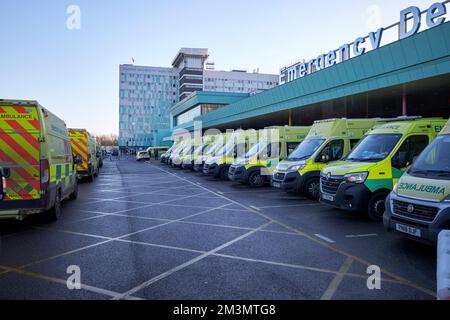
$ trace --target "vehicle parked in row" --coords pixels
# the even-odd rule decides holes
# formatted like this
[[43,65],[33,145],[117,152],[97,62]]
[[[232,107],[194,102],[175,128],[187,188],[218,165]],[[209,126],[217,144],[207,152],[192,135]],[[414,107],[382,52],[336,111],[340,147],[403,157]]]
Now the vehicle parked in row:
[[238,157],[246,154],[258,141],[258,133],[254,130],[238,130],[232,133],[227,133],[224,135],[225,139],[224,145],[220,148],[212,155],[206,159],[203,168],[203,174],[210,175],[218,179],[225,180],[229,179],[228,175],[229,169]]
[[[260,134],[258,143],[251,148],[245,155],[245,157],[239,158],[231,165],[228,175],[230,180],[244,184],[248,184],[252,187],[261,187],[270,184],[274,168],[297,148],[300,143],[305,139],[312,127],[286,127],[270,127],[263,130]],[[264,132],[264,136],[261,134]]]
[[446,124],[446,120],[433,118],[406,117],[394,119],[390,122],[370,130],[348,156],[343,160],[330,165],[323,169],[321,176],[321,202],[328,205],[345,210],[367,213],[370,218],[377,221],[381,220],[385,211],[385,202],[386,198],[402,175],[412,164],[416,158],[435,138]]
[[179,147],[174,150],[171,154],[168,162],[169,166],[176,168],[181,168],[182,162],[183,157],[187,154],[190,153],[193,147],[193,141],[191,138],[187,138],[185,137],[180,144]]
[[202,140],[200,144],[194,148],[193,152],[189,155],[185,156],[182,161],[182,168],[186,170],[194,170],[196,164],[202,167],[204,162],[203,161],[203,157],[209,154],[209,150],[213,147],[215,140],[219,137],[216,135],[206,135]]
[[178,146],[180,142],[179,141],[175,141],[174,143],[165,153],[161,154],[160,159],[161,162],[167,164],[168,164],[168,159],[169,159],[171,154]]
[[0,161],[3,199],[0,203],[0,218],[9,218],[21,220],[32,214],[46,213],[50,219],[57,220],[61,214],[61,202],[66,199],[76,199],[78,195],[78,181],[74,163],[80,163],[81,159],[72,155],[72,149],[66,124],[60,119],[35,101],[9,100],[0,100]]
[[104,155],[102,151],[102,147],[100,141],[98,140],[96,140],[96,152],[98,164],[98,167],[101,168],[103,167],[103,163]]
[[273,186],[286,192],[299,194],[311,199],[319,199],[320,191],[320,171],[329,164],[342,159],[374,125],[381,124],[380,119],[350,119],[342,118],[340,119],[333,119],[316,121],[312,127],[307,137],[286,159],[278,164],[273,174]]
[[202,155],[198,156],[197,159],[194,160],[194,164],[193,169],[195,172],[201,172],[203,173],[204,166],[206,161],[211,157],[213,157],[216,152],[223,147],[224,143],[225,143],[226,135],[222,134],[221,134],[213,136],[213,142],[212,142],[203,150]]
[[145,149],[147,150],[142,151],[138,151],[136,154],[136,161],[146,161],[150,160],[150,148]]
[[422,153],[407,172],[398,181],[386,201],[386,210],[384,216],[384,224],[388,232],[392,230],[412,239],[429,243],[436,244],[440,232],[444,229],[450,229],[450,120],[440,134]]
[[76,165],[76,169],[79,179],[86,178],[91,182],[98,176],[100,170],[97,155],[96,145],[95,140],[87,130],[83,129],[69,129],[69,133],[72,149],[74,156],[81,156],[82,162]]
[[169,150],[169,147],[167,146],[158,146],[154,147],[150,147],[148,151],[149,152],[150,160],[152,157],[156,160],[160,159],[160,158],[162,155],[163,154]]

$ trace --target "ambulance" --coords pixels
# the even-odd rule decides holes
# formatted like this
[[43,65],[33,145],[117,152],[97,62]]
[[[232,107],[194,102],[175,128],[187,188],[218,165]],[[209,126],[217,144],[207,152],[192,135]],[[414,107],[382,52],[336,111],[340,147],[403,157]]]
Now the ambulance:
[[387,199],[386,204],[386,210],[383,218],[385,227],[388,231],[392,230],[412,239],[431,244],[436,244],[440,232],[444,229],[450,229],[450,120],[440,134],[422,153],[407,172],[402,176]]
[[87,130],[83,129],[69,129],[69,134],[72,147],[73,155],[76,156],[81,157],[82,160],[81,163],[76,165],[77,174],[79,179],[87,178],[91,183],[98,175],[100,170],[97,156],[96,143],[94,138],[90,134]]
[[180,140],[176,140],[172,146],[164,153],[161,155],[160,160],[163,163],[168,164],[168,161],[172,152],[179,147],[179,146],[181,142]]
[[194,161],[194,165],[193,170],[196,172],[203,172],[204,165],[207,160],[212,157],[213,157],[216,152],[223,147],[226,137],[224,134],[219,134],[217,135],[212,136],[211,140],[214,140],[209,144],[207,145],[203,151],[201,156],[197,157],[198,158]]
[[215,139],[218,137],[215,135],[208,135],[203,137],[200,143],[195,147],[193,151],[189,156],[185,156],[182,161],[182,168],[186,170],[194,170],[196,164],[203,166],[203,156],[208,154],[210,149],[214,145]]
[[182,160],[183,157],[188,153],[190,153],[193,146],[192,139],[189,137],[185,137],[180,144],[171,154],[168,162],[169,166],[177,168],[181,168]]
[[274,172],[272,178],[273,187],[277,188],[289,193],[295,193],[305,196],[310,199],[318,200],[320,192],[320,172],[328,164],[339,160],[346,155],[373,126],[380,123],[380,119],[351,119],[341,118],[316,121],[313,125],[307,137],[285,160],[279,163]]
[[409,117],[402,117],[389,120],[383,119],[388,122],[369,131],[349,155],[343,160],[324,168],[321,175],[321,202],[340,209],[365,213],[373,220],[381,222],[385,209],[385,200],[397,182],[420,154],[436,137],[445,125],[447,120],[433,118]]
[[230,168],[228,175],[230,180],[244,184],[248,184],[252,187],[262,187],[270,183],[274,168],[297,148],[300,143],[305,139],[312,127],[286,127],[270,127],[265,129],[260,132],[258,143],[251,148],[245,157],[237,159]]
[[0,160],[2,187],[2,199],[0,203],[0,218],[22,220],[30,215],[44,213],[52,220],[56,220],[60,217],[62,212],[61,205],[62,201],[69,198],[75,200],[78,195],[78,182],[75,169],[75,162],[79,163],[80,159],[74,160],[67,128],[64,122],[35,101],[9,100],[0,100]]
[[229,169],[236,159],[245,155],[258,141],[258,133],[254,130],[239,130],[232,132],[227,132],[224,136],[224,145],[216,150],[214,154],[206,159],[203,168],[203,174],[210,175],[218,179],[225,180],[229,180],[228,173]]

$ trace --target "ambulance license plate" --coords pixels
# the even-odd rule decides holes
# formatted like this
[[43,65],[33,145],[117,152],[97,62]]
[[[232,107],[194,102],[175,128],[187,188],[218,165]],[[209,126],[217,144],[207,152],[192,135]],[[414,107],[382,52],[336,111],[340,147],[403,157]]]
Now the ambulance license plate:
[[273,182],[273,187],[276,188],[281,189],[281,183],[275,182]]
[[322,194],[322,199],[327,201],[334,202],[335,199],[334,196],[326,194]]
[[396,224],[396,230],[400,232],[415,236],[416,237],[421,237],[421,230],[419,229],[404,225],[400,224]]

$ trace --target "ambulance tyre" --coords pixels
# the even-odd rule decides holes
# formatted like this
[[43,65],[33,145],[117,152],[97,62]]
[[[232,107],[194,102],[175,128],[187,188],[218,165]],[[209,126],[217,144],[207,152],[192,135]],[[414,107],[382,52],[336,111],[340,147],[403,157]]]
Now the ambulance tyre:
[[249,177],[249,180],[248,180],[251,187],[256,188],[260,188],[265,186],[266,182],[266,181],[265,177],[261,175],[260,170],[255,170],[257,171],[252,172]]
[[61,216],[61,211],[62,213],[61,206],[61,201],[62,203],[61,195],[61,191],[57,189],[56,193],[54,206],[47,212],[47,216],[50,221],[57,221]]
[[312,178],[308,180],[307,180],[304,186],[304,195],[309,199],[314,200],[318,200],[320,196],[320,180],[317,178]]
[[385,205],[385,201],[389,193],[385,191],[381,191],[377,192],[370,198],[369,203],[367,214],[370,219],[374,221],[382,221],[384,213],[386,208]]
[[74,190],[70,195],[70,197],[69,195],[70,200],[76,200],[78,197],[78,179],[75,179]]
[[229,167],[224,167],[226,168],[222,168],[220,172],[220,179],[224,181],[230,180],[229,179],[228,177]]

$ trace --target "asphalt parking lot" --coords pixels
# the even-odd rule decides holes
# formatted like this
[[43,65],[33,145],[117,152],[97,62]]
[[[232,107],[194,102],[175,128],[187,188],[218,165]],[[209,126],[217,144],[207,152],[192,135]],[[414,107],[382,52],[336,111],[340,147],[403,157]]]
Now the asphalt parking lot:
[[[37,216],[24,222],[0,221],[0,299],[232,299],[435,299],[436,254],[434,248],[419,244],[385,232],[382,225],[371,222],[358,215],[334,210],[312,201],[286,194],[270,188],[254,190],[242,185],[220,181],[195,173],[172,169],[158,162],[138,163],[131,160],[106,161],[100,177],[92,184],[84,183],[80,185],[80,195],[78,201],[64,203],[62,219],[52,224]],[[367,286],[367,268],[372,264],[382,269],[381,289],[369,290]],[[66,283],[68,266],[79,266],[82,285],[81,290],[68,290]]]

